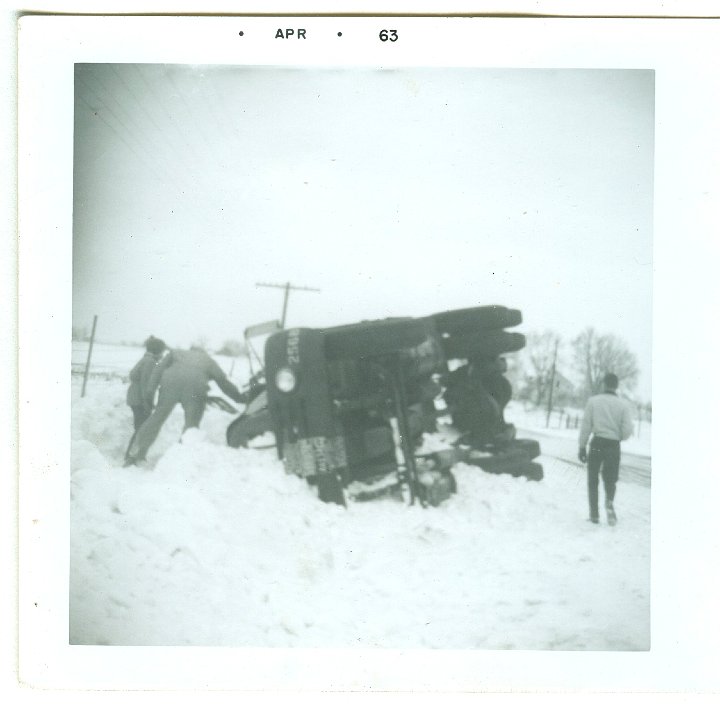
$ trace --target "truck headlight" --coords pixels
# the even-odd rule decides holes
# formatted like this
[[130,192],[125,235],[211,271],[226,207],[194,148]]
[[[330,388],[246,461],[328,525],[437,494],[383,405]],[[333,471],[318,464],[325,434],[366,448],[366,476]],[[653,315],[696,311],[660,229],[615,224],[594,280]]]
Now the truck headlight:
[[275,386],[281,391],[287,393],[292,392],[296,385],[296,377],[293,371],[290,368],[284,367],[277,371],[275,378]]

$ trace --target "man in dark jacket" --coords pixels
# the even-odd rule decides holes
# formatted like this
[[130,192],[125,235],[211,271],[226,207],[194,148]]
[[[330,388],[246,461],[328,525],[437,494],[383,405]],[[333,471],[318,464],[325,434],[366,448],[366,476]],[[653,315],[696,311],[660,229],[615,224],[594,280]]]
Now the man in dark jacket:
[[152,373],[166,348],[164,341],[151,335],[145,342],[146,352],[129,373],[130,385],[127,392],[126,400],[133,413],[134,428],[136,432],[152,412],[152,404],[146,401],[149,395],[149,386]]
[[[614,500],[620,465],[620,442],[631,437],[633,430],[633,424],[630,406],[616,395],[619,380],[615,374],[609,373],[604,376],[604,392],[590,398],[585,409],[579,437],[579,447],[578,456],[581,462],[587,462],[588,494],[590,509],[590,520],[594,523],[599,523],[598,500],[598,490],[599,476],[601,471],[605,492],[605,503],[608,523],[613,526],[617,520],[614,505]],[[587,443],[591,436],[589,458],[586,449]]]
[[162,426],[178,402],[182,405],[185,416],[184,430],[199,426],[204,413],[210,381],[215,381],[223,392],[237,402],[241,403],[245,398],[205,350],[194,347],[189,350],[171,350],[155,368],[149,381],[145,401],[151,405],[156,391],[159,385],[158,403],[151,415],[140,428],[131,447],[125,464],[134,464],[145,459],[147,451],[155,440]]

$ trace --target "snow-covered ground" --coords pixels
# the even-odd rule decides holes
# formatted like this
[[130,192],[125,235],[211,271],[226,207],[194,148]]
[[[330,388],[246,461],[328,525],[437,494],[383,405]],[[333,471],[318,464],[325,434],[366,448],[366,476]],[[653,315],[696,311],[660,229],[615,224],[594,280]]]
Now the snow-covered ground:
[[[620,482],[616,504],[620,520],[616,527],[588,523],[583,469],[553,457],[541,457],[546,477],[541,483],[488,474],[468,465],[455,466],[459,493],[436,509],[411,508],[391,499],[349,504],[348,509],[319,502],[305,482],[286,474],[272,449],[233,450],[225,445],[224,431],[232,416],[210,406],[200,428],[181,436],[182,412],[176,408],[149,454],[147,468],[120,466],[132,429],[131,414],[125,403],[126,386],[120,377],[91,376],[85,398],[80,398],[81,375],[73,379],[71,485],[70,639],[72,644],[151,645],[599,650],[645,650],[650,644],[650,490],[645,486]],[[95,345],[93,368],[122,376],[140,356],[140,349]],[[246,359],[232,367],[236,384],[247,376]],[[77,345],[72,362],[83,362],[86,352]],[[512,419],[521,428],[524,415],[517,405]],[[572,431],[567,453],[574,453],[576,431]],[[233,360],[218,358],[227,371]]]

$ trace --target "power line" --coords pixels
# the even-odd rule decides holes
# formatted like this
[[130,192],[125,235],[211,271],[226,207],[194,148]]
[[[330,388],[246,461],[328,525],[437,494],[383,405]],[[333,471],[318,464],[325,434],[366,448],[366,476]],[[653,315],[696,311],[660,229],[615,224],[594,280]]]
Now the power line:
[[[83,95],[78,95],[79,100],[85,105],[89,112],[96,117],[112,131],[130,152],[136,155],[140,160],[144,162],[149,169],[154,172],[156,176],[160,181],[164,180],[162,175],[158,172],[153,161],[146,157],[142,151],[138,151],[119,130],[110,122],[105,117],[106,114],[111,115],[116,121],[117,119],[105,104],[100,100],[100,104],[104,109],[98,107],[97,109],[90,105]],[[130,138],[133,134],[129,132]]]
[[[146,117],[150,126],[159,136],[159,140],[153,140],[148,136],[154,148],[155,153],[160,153],[168,166],[168,170],[171,170],[169,157],[156,148],[160,146],[160,141],[164,142],[170,149],[170,154],[175,162],[182,163],[185,172],[179,175],[187,186],[181,190],[193,192],[193,180],[197,171],[198,155],[189,140],[184,137],[178,128],[181,140],[179,146],[175,145],[169,135],[167,130],[161,127],[151,109],[155,105],[161,102],[156,95],[151,101],[144,96],[138,95],[131,85],[131,76],[129,72],[121,72],[111,63],[110,68],[129,97]],[[134,65],[136,74],[142,77],[138,66]],[[146,82],[144,87],[149,88]],[[184,98],[180,96],[184,103]],[[193,159],[195,164],[193,169]]]
[[[168,160],[164,157],[165,169],[152,157],[153,153],[157,154],[157,150],[149,138],[143,139],[144,132],[135,121],[125,105],[119,101],[112,91],[108,89],[106,84],[101,84],[106,96],[101,95],[99,90],[90,86],[84,77],[78,75],[79,83],[83,85],[86,93],[92,94],[99,104],[98,109],[92,108],[81,94],[77,95],[87,108],[114,132],[128,149],[154,172],[160,183],[170,181],[174,183],[180,193],[186,189],[177,179],[173,169],[169,168]],[[119,111],[120,116],[110,108],[107,98],[111,99]],[[120,130],[103,117],[109,115],[123,131],[123,135]],[[97,75],[93,75],[96,82],[101,83]],[[136,145],[137,149],[133,147],[131,143]]]

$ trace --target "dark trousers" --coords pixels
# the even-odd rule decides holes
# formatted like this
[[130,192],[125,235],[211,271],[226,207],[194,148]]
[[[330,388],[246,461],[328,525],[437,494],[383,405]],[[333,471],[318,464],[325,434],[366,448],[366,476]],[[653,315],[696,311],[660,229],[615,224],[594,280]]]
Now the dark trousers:
[[134,425],[134,430],[137,431],[140,427],[151,414],[151,410],[148,406],[142,405],[135,405],[130,407],[133,413]]
[[598,516],[598,491],[599,475],[602,473],[606,502],[613,502],[619,473],[620,455],[620,442],[599,437],[593,437],[590,446],[587,475],[588,479],[588,494],[591,516]]
[[181,403],[184,410],[185,420],[184,430],[199,427],[206,406],[207,390],[205,381],[195,389],[192,384],[178,383],[177,379],[171,375],[166,381],[167,371],[160,386],[157,405],[153,411],[137,432],[129,448],[129,455],[138,460],[145,459],[148,450],[157,437],[164,423],[170,415],[177,403]]
[[151,410],[148,406],[142,405],[132,405],[131,408],[133,414],[134,432],[129,442],[125,455],[125,459],[127,460],[133,443],[137,435],[139,429],[151,414]]

